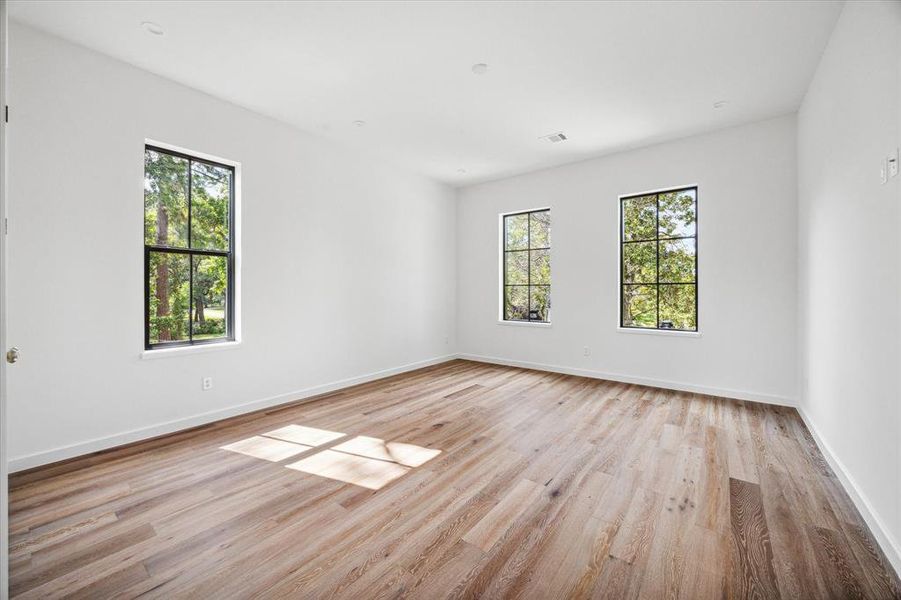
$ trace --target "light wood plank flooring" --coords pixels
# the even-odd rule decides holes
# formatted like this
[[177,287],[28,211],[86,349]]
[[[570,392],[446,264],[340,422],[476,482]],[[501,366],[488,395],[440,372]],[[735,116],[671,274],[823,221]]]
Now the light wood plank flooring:
[[314,401],[251,414],[198,429],[15,475],[11,479],[11,592],[15,598],[327,598],[797,598],[900,598],[898,581],[794,409],[464,361],[452,362],[332,393]]

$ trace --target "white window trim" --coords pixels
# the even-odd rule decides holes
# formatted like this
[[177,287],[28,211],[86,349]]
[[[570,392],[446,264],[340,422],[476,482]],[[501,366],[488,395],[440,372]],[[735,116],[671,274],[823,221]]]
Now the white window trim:
[[[498,324],[503,325],[507,325],[537,327],[550,327],[553,321],[538,322],[508,320],[504,319],[504,246],[505,242],[504,237],[504,218],[509,215],[546,210],[554,214],[550,205],[542,207],[513,210],[506,211],[498,214],[498,278],[497,282],[498,298]],[[553,271],[552,273],[551,293],[553,298]],[[553,243],[551,247],[551,252],[553,252]]]
[[527,321],[507,320],[500,319],[497,324],[505,326],[528,327],[549,328],[552,326],[552,322],[531,321]]
[[[145,138],[140,148],[141,165],[146,145],[150,145],[230,166],[234,168],[234,231],[230,232],[234,239],[234,264],[232,285],[234,290],[233,317],[234,339],[202,344],[150,349],[144,348],[144,301],[140,303],[140,316],[138,322],[142,324],[139,330],[140,359],[163,358],[232,349],[240,346],[242,341],[241,297],[242,261],[241,243],[242,239],[241,211],[242,199],[242,167],[240,162],[149,138]],[[141,199],[138,226],[139,233],[136,237],[140,244],[140,256],[144,255],[144,177],[142,168],[142,174],[139,182]],[[143,295],[144,283],[142,279],[141,288]]]
[[[622,199],[635,196],[664,193],[670,191],[693,187],[699,190],[701,186],[697,183],[686,184],[659,188],[644,191],[621,194],[617,197],[617,202],[615,208],[616,216],[614,220],[617,227],[614,238],[617,248],[617,266],[615,270],[617,297],[617,321],[616,330],[621,333],[635,333],[643,335],[659,335],[673,337],[701,337],[701,329],[699,325],[697,331],[668,330],[664,329],[622,328],[622,285],[620,267],[622,263],[621,222],[621,213]],[[696,317],[700,325],[700,287],[698,283],[700,279],[701,262],[698,256],[696,278],[697,294]],[[700,228],[699,213],[696,208],[696,242],[698,246]]]
[[159,348],[141,351],[140,358],[143,360],[169,358],[177,357],[194,354],[198,354],[235,349],[241,346],[241,341],[225,341],[217,343],[210,343],[195,345],[178,346],[169,348]]
[[669,330],[663,329],[639,328],[631,328],[617,327],[616,330],[620,333],[646,335],[657,335],[669,337],[682,337],[697,338],[701,337],[701,333],[697,331]]

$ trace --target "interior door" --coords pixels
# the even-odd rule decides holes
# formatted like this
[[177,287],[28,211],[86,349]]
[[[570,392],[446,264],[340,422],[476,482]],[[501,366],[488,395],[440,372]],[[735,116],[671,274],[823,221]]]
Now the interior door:
[[[6,180],[7,150],[6,141],[7,119],[7,65],[8,43],[7,8],[7,0],[0,0],[0,346],[5,354],[8,347],[6,314],[7,306],[7,289],[6,284],[7,266],[7,209]],[[0,599],[4,600],[8,599],[8,475],[7,438],[7,383],[8,365],[4,356],[0,361]]]

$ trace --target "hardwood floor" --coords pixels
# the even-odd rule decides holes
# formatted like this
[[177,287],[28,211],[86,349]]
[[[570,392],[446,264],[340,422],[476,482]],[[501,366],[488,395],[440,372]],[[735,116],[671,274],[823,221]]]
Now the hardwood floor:
[[221,598],[500,598],[901,598],[897,579],[794,409],[464,361],[456,361],[329,394],[316,401],[260,412],[133,446],[19,474],[11,478],[11,593],[16,598],[84,597]]

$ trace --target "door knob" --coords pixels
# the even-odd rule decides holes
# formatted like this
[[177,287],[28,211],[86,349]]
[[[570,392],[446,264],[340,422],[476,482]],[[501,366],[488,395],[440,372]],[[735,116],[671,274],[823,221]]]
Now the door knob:
[[17,362],[19,358],[19,349],[16,347],[11,347],[6,354],[6,359],[8,363],[12,364]]

